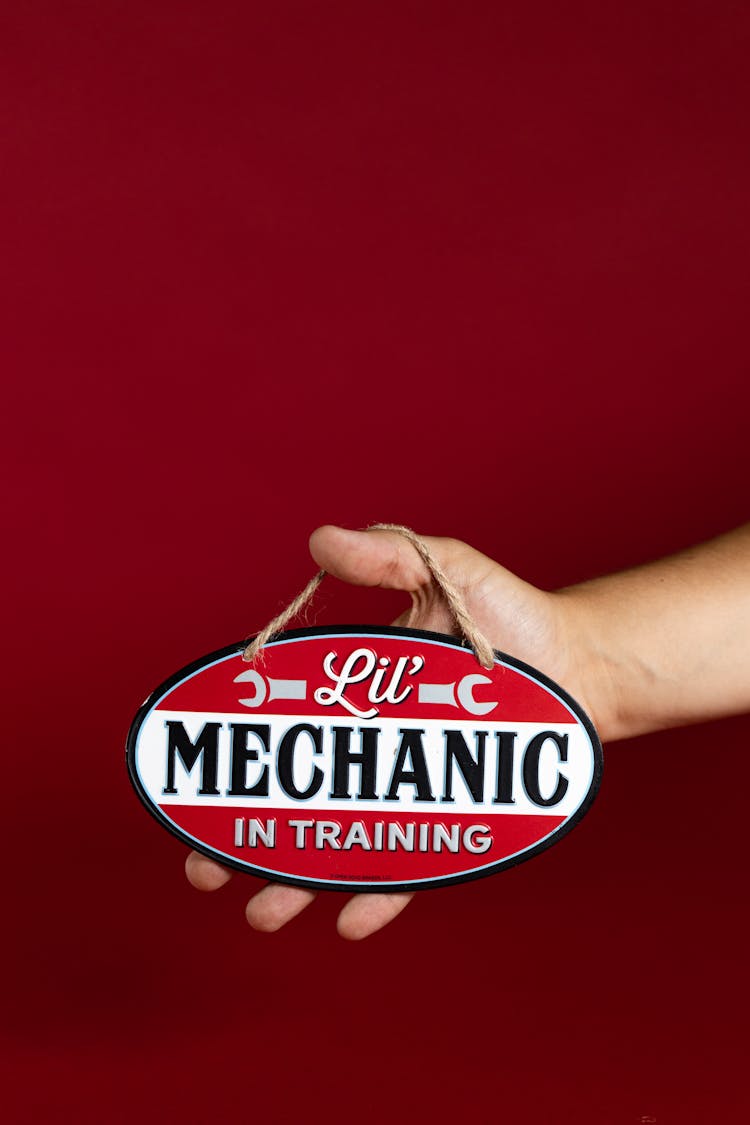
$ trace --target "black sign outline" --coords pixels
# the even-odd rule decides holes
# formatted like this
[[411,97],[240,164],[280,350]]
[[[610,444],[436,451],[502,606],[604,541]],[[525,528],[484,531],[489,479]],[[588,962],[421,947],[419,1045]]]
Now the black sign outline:
[[[183,667],[158,686],[139,708],[131,724],[126,741],[126,761],[130,780],[140,801],[156,821],[173,836],[192,849],[225,867],[281,884],[346,893],[383,893],[428,890],[484,878],[527,861],[556,844],[580,822],[589,810],[599,791],[603,772],[603,754],[600,739],[592,721],[577,701],[556,682],[537,669],[499,650],[494,650],[495,658],[525,674],[559,697],[574,713],[588,734],[594,757],[592,780],[586,796],[573,814],[559,827],[538,843],[520,853],[484,867],[453,875],[397,883],[384,880],[369,883],[319,880],[278,873],[234,858],[216,851],[179,829],[153,802],[146,791],[136,769],[135,756],[138,734],[147,715],[168,692],[202,668],[242,652],[250,641],[245,640],[215,651]],[[308,627],[288,630],[275,636],[268,646],[284,641],[333,635],[394,636],[437,642],[471,652],[465,641],[446,634],[403,627],[342,625],[344,626]]]

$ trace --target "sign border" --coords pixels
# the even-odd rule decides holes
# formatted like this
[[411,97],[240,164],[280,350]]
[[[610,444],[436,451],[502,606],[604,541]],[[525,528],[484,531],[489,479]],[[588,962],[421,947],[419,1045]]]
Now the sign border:
[[[496,660],[520,671],[552,692],[573,712],[586,731],[592,746],[594,760],[591,784],[582,803],[565,823],[536,844],[513,856],[481,868],[458,874],[415,881],[362,883],[335,880],[327,881],[276,873],[215,851],[181,830],[153,803],[139,777],[135,759],[138,736],[146,717],[167,692],[206,666],[242,652],[250,641],[244,640],[207,654],[183,667],[158,686],[147,698],[138,710],[129,729],[126,742],[126,761],[130,780],[140,801],[155,820],[173,836],[197,852],[228,868],[277,883],[319,890],[350,893],[384,893],[427,890],[485,878],[531,859],[559,841],[581,821],[591,807],[600,787],[603,770],[603,754],[600,739],[592,721],[575,699],[552,679],[533,667],[499,650],[493,650]],[[292,640],[332,635],[401,636],[448,645],[469,653],[473,652],[464,640],[447,634],[396,626],[345,625],[291,629],[277,635],[266,647]]]

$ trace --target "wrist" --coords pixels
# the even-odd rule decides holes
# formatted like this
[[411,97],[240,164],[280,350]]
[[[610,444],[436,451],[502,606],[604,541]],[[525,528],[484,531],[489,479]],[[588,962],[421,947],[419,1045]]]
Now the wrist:
[[628,696],[625,686],[630,676],[626,654],[619,651],[614,638],[609,635],[586,585],[564,588],[554,593],[557,612],[562,623],[561,632],[566,639],[568,674],[571,692],[578,699],[591,718],[602,740],[607,741],[626,738],[634,733],[626,704]]

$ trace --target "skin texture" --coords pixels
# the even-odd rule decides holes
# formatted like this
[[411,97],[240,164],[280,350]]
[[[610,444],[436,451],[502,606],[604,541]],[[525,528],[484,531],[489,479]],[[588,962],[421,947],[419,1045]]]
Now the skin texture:
[[[493,646],[533,665],[569,691],[591,716],[603,741],[741,712],[750,706],[750,545],[750,524],[711,542],[653,564],[555,592],[540,591],[466,544],[456,540],[421,536],[427,546],[462,593],[471,616]],[[452,634],[456,629],[442,597],[416,551],[397,532],[353,531],[325,525],[311,535],[310,550],[314,561],[333,576],[352,584],[402,590],[411,596],[412,606],[394,624]],[[357,941],[379,930],[400,913],[413,897],[411,893],[354,895],[339,913],[337,928],[342,937]],[[315,899],[315,891],[269,883],[250,899],[245,913],[254,930],[276,932]],[[232,872],[193,851],[186,861],[186,876],[196,889],[212,892],[230,880]]]

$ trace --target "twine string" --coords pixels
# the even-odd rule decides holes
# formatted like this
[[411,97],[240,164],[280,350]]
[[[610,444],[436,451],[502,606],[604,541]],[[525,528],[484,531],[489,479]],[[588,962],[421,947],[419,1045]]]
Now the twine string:
[[[492,646],[471,617],[461,593],[445,572],[422,539],[409,528],[402,525],[383,523],[375,523],[366,530],[380,530],[394,532],[404,537],[419,554],[435,583],[443,595],[462,636],[473,650],[480,665],[488,669],[494,665],[494,655]],[[283,631],[289,622],[299,615],[310,602],[327,573],[321,568],[283,611],[271,620],[246,647],[243,653],[243,661],[251,662],[261,656],[264,646],[277,634]]]

